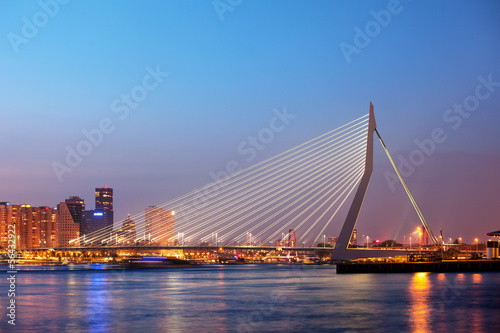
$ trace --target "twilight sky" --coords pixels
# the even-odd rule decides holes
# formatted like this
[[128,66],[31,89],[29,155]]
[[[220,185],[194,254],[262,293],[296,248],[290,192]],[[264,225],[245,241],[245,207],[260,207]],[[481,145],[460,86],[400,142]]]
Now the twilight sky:
[[[397,163],[401,165],[407,182],[434,232],[471,242],[475,237],[486,240],[484,233],[500,229],[500,60],[500,3],[496,1],[264,1],[71,1],[64,5],[54,0],[2,2],[0,13],[0,201],[53,206],[74,194],[84,198],[89,209],[93,209],[93,189],[105,185],[115,188],[115,220],[143,211],[146,206],[165,202],[212,181],[209,173],[224,170],[228,161],[235,160],[245,167],[288,149],[366,114],[372,100],[379,130]],[[357,229],[359,234],[382,239],[408,237],[419,222],[400,184],[386,181],[392,169],[379,143],[375,141],[375,169]],[[296,116],[251,162],[237,147],[268,126],[274,116],[273,109],[284,110]],[[85,156],[67,159],[68,150],[84,152]],[[328,229],[328,235],[338,235],[340,224]],[[91,136],[95,143],[85,144],[86,134]]]

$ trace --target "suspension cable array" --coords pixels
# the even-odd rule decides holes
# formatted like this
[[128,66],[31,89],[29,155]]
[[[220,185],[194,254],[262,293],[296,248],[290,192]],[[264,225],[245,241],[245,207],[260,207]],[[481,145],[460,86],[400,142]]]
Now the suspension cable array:
[[128,233],[118,230],[122,225],[118,223],[118,228],[109,226],[75,239],[74,244],[117,244],[122,243],[142,244],[155,242],[164,245],[184,244],[251,245],[263,245],[290,240],[293,233],[295,244],[314,245],[320,239],[358,183],[363,173],[366,151],[366,141],[368,125],[368,114],[351,122],[268,159],[174,199],[151,208],[145,212],[131,217],[135,224],[134,233]]

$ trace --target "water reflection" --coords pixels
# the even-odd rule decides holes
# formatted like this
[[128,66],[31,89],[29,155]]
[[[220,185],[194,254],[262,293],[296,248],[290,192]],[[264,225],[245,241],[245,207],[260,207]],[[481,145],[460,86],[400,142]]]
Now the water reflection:
[[472,331],[476,333],[480,333],[485,331],[483,324],[484,324],[483,311],[481,307],[481,301],[480,293],[475,287],[476,284],[482,283],[483,279],[483,274],[472,274],[472,285],[469,287],[472,288],[472,296],[470,301],[472,306],[472,313],[470,314],[471,318],[471,325]]
[[[498,300],[500,296],[500,273],[482,274],[434,274],[430,273],[381,275],[377,274],[357,275],[336,275],[332,267],[316,266],[243,265],[239,266],[213,266],[188,269],[128,270],[121,272],[108,270],[25,273],[19,276],[19,293],[15,303],[19,305],[19,331],[31,331],[32,327],[44,332],[221,332],[306,332],[352,331],[361,332],[410,332],[453,331],[482,332],[497,331],[500,324]],[[7,321],[0,322],[0,332],[8,331]]]
[[472,282],[475,284],[478,284],[482,282],[482,274],[473,274],[472,278]]
[[409,295],[410,303],[409,314],[410,320],[409,325],[412,332],[429,332],[430,328],[432,311],[430,303],[430,293],[431,283],[430,283],[428,273],[415,273],[409,286]]

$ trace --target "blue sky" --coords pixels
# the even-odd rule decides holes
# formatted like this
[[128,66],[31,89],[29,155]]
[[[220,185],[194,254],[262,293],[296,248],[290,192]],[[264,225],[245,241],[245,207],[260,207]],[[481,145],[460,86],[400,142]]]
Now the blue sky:
[[[0,141],[0,200],[53,206],[71,195],[81,195],[93,209],[92,188],[105,185],[115,188],[115,208],[119,218],[141,211],[146,206],[163,202],[210,182],[209,172],[223,170],[228,160],[237,159],[245,166],[250,165],[237,151],[238,144],[268,125],[275,107],[297,116],[251,163],[257,162],[319,135],[367,113],[370,100],[374,103],[378,127],[393,155],[406,158],[417,148],[413,140],[429,138],[433,129],[442,127],[448,137],[407,180],[435,232],[442,228],[454,238],[466,233],[480,236],[499,227],[498,217],[500,148],[497,136],[500,129],[500,90],[492,92],[455,131],[443,119],[445,111],[474,93],[480,76],[500,82],[500,4],[495,1],[402,1],[395,5],[390,1],[244,1],[224,13],[222,21],[211,1],[72,1],[59,7],[27,42],[14,47],[8,36],[23,36],[24,17],[32,24],[46,1],[2,2],[0,14],[0,94],[1,102]],[[382,151],[377,147],[375,171],[365,207],[357,229],[380,238],[406,234],[417,223],[401,188],[391,191],[383,175],[391,169]],[[84,138],[82,131],[95,129],[104,118],[110,119],[115,127],[71,173],[65,173],[60,183],[52,168],[53,161],[64,162],[67,146],[74,147]],[[170,73],[123,121],[111,109],[112,102],[142,83],[148,67]],[[399,10],[348,63],[339,45],[343,42],[355,46],[355,26],[364,31],[367,24],[375,20],[370,11],[387,10],[389,5]],[[394,221],[391,228],[376,227],[387,220]]]

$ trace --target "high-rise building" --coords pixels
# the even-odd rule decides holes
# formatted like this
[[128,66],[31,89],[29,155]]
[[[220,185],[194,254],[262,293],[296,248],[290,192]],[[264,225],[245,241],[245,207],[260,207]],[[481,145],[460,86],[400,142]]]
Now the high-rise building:
[[83,216],[82,223],[80,230],[81,235],[87,235],[108,226],[113,225],[112,220],[112,212],[108,211],[101,210],[95,209],[97,210],[87,210],[83,212]]
[[95,191],[95,209],[98,210],[113,211],[113,189],[106,186],[102,188],[96,188]]
[[145,209],[145,234],[144,236],[146,241],[156,242],[160,245],[164,246],[168,245],[173,244],[174,238],[174,218],[175,212],[170,210],[165,210],[161,208],[155,206],[151,206]]
[[12,205],[8,202],[0,202],[0,245],[2,249],[7,249],[9,244],[9,229],[15,232],[17,214],[16,212],[20,207],[16,205]]
[[113,189],[106,186],[102,188],[95,188],[95,210],[94,214],[95,218],[94,223],[100,226],[92,229],[97,230],[106,226],[112,226],[114,222],[113,201]]
[[57,210],[51,208],[47,206],[38,207],[40,215],[40,247],[45,248],[51,248],[57,246]]
[[45,206],[39,207],[33,207],[29,204],[19,205],[12,205],[7,202],[0,202],[0,246],[6,249],[9,243],[8,229],[15,230],[16,240],[16,248],[47,248],[56,246],[57,242],[57,231],[56,220],[57,210]]
[[18,242],[18,248],[33,248],[37,247],[40,240],[40,220],[39,215],[35,208],[28,204],[24,204],[20,206],[19,214],[19,219],[16,225],[16,233],[19,237]]
[[57,205],[57,212],[58,244],[61,247],[76,246],[80,245],[77,241],[73,241],[80,236],[80,230],[83,219],[83,214],[85,206],[83,199],[77,196],[73,196]]
[[88,210],[83,212],[83,218],[80,230],[80,235],[87,235],[108,226],[113,226],[114,215],[113,208],[113,189],[106,186],[102,188],[95,188],[95,210]]
[[83,235],[87,235],[94,231],[93,226],[93,216],[94,210],[85,210],[82,215],[82,223],[80,226],[80,234]]
[[127,219],[123,221],[122,226],[122,233],[121,233],[123,238],[126,243],[135,243],[135,241],[136,237],[137,239],[135,222],[131,219],[129,214]]

